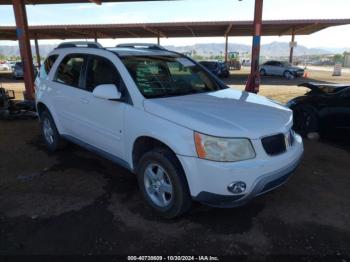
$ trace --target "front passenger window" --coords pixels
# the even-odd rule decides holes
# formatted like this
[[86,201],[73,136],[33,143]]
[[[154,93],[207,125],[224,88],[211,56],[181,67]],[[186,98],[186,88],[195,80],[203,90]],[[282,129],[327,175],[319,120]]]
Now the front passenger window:
[[115,67],[109,60],[102,57],[94,56],[92,56],[89,61],[88,66],[86,77],[86,89],[89,91],[93,91],[94,88],[99,85],[106,84],[114,84],[118,87],[120,87],[120,76],[118,72]]

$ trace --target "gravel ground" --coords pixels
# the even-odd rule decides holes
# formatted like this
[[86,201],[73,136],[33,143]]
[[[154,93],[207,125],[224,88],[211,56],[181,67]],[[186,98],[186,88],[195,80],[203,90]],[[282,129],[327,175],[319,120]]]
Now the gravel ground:
[[126,255],[165,254],[181,254],[242,255],[248,254],[263,255],[297,254],[302,255],[327,255],[350,256],[350,161],[350,146],[343,143],[306,141],[305,146],[305,154],[301,164],[287,184],[275,191],[256,199],[246,206],[233,209],[215,209],[195,203],[189,213],[183,217],[175,220],[165,220],[158,217],[145,205],[138,190],[135,177],[126,170],[85,150],[73,145],[55,154],[48,154],[40,138],[38,123],[34,120],[22,121],[0,121],[0,254],[122,254]]

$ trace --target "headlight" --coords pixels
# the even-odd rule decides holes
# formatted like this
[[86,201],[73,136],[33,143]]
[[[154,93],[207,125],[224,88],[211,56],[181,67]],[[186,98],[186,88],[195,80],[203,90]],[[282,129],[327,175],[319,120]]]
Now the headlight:
[[240,138],[223,138],[211,136],[206,135],[195,132],[194,135],[195,143],[198,157],[204,159],[215,161],[226,162],[231,162],[250,159],[255,157],[255,152],[250,141],[248,139]]

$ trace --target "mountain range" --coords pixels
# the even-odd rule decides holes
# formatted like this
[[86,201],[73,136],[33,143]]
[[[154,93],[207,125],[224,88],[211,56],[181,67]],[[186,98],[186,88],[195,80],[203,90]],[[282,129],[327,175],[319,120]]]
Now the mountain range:
[[[206,56],[218,55],[223,54],[224,50],[224,43],[208,43],[206,44],[199,44],[184,46],[164,46],[167,48],[181,53],[195,51],[197,55]],[[263,44],[261,47],[261,55],[268,57],[274,57],[289,56],[289,43],[283,42],[273,42],[268,44]],[[311,55],[325,55],[330,54],[341,53],[350,49],[342,48],[308,48],[299,44],[294,50],[294,56]],[[19,56],[19,50],[17,45],[0,45],[0,54],[7,56]],[[251,53],[251,46],[242,44],[229,43],[228,47],[229,51],[233,51],[241,53]],[[40,55],[45,56],[53,49],[58,45],[41,44],[40,47]],[[33,55],[35,54],[34,47],[32,46]]]

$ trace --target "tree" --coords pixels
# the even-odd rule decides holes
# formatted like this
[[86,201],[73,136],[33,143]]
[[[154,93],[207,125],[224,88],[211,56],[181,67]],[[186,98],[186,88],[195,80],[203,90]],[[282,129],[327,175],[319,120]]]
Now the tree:
[[344,61],[344,56],[341,54],[335,54],[333,57],[334,64],[335,63],[343,63]]

